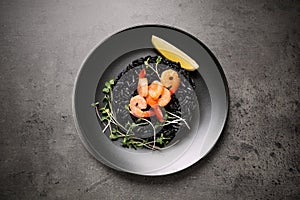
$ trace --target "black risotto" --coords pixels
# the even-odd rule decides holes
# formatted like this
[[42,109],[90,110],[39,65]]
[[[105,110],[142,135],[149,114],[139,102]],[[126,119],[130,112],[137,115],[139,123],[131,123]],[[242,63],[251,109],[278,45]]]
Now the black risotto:
[[[130,114],[130,112],[125,108],[129,103],[131,98],[137,94],[137,89],[139,72],[145,67],[144,61],[148,59],[148,63],[153,66],[155,65],[157,56],[147,56],[135,60],[130,64],[116,77],[114,86],[113,87],[113,99],[112,106],[113,110],[116,115],[119,122],[124,125],[129,122],[129,123],[136,122],[137,118]],[[192,115],[190,115],[191,111],[195,109],[197,104],[198,104],[196,95],[194,90],[196,86],[191,76],[190,72],[185,70],[180,67],[180,63],[175,63],[163,57],[161,61],[158,65],[158,70],[159,74],[170,68],[178,72],[180,79],[180,86],[176,92],[172,95],[171,100],[168,105],[161,109],[164,115],[166,111],[173,113],[182,118],[185,119],[188,124],[192,124]],[[183,138],[185,133],[186,135],[189,130],[184,124],[170,124],[157,129],[156,132],[157,136],[161,135],[162,133],[169,138],[169,144]],[[138,137],[149,141],[153,140],[153,128],[149,125],[139,126],[134,129],[134,134]],[[158,78],[154,71],[150,69],[146,69],[146,76],[149,84]],[[154,115],[154,117],[146,118],[154,124],[159,122]],[[158,143],[157,146],[162,147]]]

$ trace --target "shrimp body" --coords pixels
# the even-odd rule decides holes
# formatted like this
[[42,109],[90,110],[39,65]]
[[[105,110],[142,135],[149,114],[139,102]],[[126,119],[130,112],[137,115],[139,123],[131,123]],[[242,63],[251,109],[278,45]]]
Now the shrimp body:
[[154,99],[149,95],[146,97],[146,103],[152,107],[156,107],[154,106],[158,105],[158,101]]
[[167,70],[165,70],[161,75],[161,83],[167,88],[168,88],[171,94],[171,95],[175,93],[179,87],[180,85],[180,79],[177,72],[171,69]]
[[138,94],[143,97],[146,97],[148,94],[148,82],[147,78],[140,78],[138,82],[138,87],[137,91],[138,89]]
[[143,97],[146,97],[148,94],[148,80],[146,77],[145,79],[146,71],[145,69],[142,69],[139,74],[138,88],[137,89],[139,95]]
[[155,100],[157,100],[160,96],[164,88],[164,87],[161,82],[157,81],[153,81],[148,88],[148,90],[149,96],[150,96]]
[[130,113],[135,116],[140,118],[149,117],[154,115],[154,112],[150,110],[148,111],[144,111],[141,109],[146,109],[147,107],[147,103],[144,97],[140,96],[141,95],[137,95],[131,98],[129,106],[130,106]]
[[165,106],[170,102],[171,98],[171,93],[168,89],[164,87],[163,90],[163,91],[160,96],[160,97],[157,102],[159,106],[163,107]]

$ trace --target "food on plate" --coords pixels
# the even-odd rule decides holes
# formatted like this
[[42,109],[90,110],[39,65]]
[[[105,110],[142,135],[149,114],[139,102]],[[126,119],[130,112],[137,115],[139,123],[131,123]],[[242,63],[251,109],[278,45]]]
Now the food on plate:
[[195,97],[194,93],[195,85],[191,75],[192,71],[200,67],[192,59],[180,50],[163,40],[155,36],[152,36],[152,42],[155,47],[164,57],[158,56],[149,56],[143,57],[134,61],[125,68],[116,78],[105,81],[103,91],[102,99],[93,104],[98,118],[101,122],[102,130],[113,141],[119,141],[123,147],[141,148],[145,148],[153,150],[162,150],[171,147],[181,140],[172,141],[179,130],[186,133],[190,128],[189,124],[192,120],[191,112],[195,107]]
[[147,107],[147,103],[144,97],[140,95],[135,95],[137,96],[132,97],[129,104],[130,106],[130,113],[135,116],[139,118],[147,118],[151,116],[153,116],[154,112],[150,110],[148,111],[144,111],[141,109],[146,109]]
[[[162,74],[160,81],[157,80],[153,81],[148,87],[148,81],[145,77],[146,73],[146,69],[144,68],[139,72],[138,91],[138,95],[131,98],[130,103],[130,111],[134,116],[139,117],[150,117],[154,113],[159,121],[162,122],[164,121],[163,117],[162,112],[159,108],[165,106],[169,103],[171,99],[171,95],[175,93],[178,88],[180,84],[180,79],[178,76],[177,72],[171,69],[165,70]],[[154,110],[142,111],[141,109],[147,109],[147,104]]]

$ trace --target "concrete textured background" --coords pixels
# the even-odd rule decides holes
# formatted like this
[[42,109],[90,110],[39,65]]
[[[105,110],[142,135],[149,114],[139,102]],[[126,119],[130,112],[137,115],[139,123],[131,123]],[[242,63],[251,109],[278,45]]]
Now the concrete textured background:
[[[300,153],[299,118],[300,69],[299,63],[300,33],[300,1],[263,0],[239,1],[232,0],[188,1],[179,0],[173,1],[126,1],[32,0],[1,0],[0,5],[0,127],[0,199],[209,199],[300,199]],[[125,28],[146,23],[157,23],[169,25],[182,29],[194,35],[210,48],[219,60],[225,72],[229,85],[231,101],[228,122],[218,143],[209,155],[191,167],[174,175],[159,177],[145,177],[117,172],[96,161],[84,148],[75,129],[71,107],[72,91],[76,75],[84,58],[95,45],[110,35]]]

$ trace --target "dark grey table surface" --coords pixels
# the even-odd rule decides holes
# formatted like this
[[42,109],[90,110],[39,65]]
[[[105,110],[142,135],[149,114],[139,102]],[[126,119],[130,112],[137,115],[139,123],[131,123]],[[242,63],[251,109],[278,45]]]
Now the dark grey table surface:
[[[220,1],[216,0],[206,1],[78,1],[45,1],[34,0],[24,1],[2,1],[0,3],[0,109],[0,199],[209,199],[300,199],[300,164],[299,107],[300,79],[299,56],[300,39],[299,35],[300,1],[236,1],[232,0]],[[211,49],[221,64],[228,80],[230,95],[230,111],[227,125],[215,148],[203,159],[191,167],[174,175],[159,177],[145,177],[117,172],[96,161],[84,148],[75,129],[71,107],[72,92],[76,75],[84,58],[95,45],[117,31],[131,26],[155,23],[170,25],[184,30],[194,35]]]

